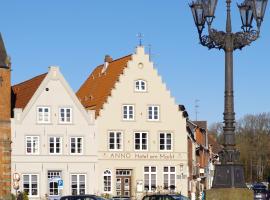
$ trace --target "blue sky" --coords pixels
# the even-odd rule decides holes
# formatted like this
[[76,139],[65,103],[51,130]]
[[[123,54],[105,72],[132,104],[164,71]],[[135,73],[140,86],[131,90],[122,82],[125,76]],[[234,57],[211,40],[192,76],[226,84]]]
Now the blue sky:
[[[139,44],[136,35],[139,31],[144,34],[143,43],[146,48],[151,44],[153,56],[152,57],[156,67],[178,104],[184,104],[189,113],[191,119],[195,119],[195,100],[199,99],[198,120],[206,120],[210,123],[223,121],[224,77],[224,52],[217,50],[209,50],[199,44],[198,36],[188,4],[191,1],[179,0],[162,1],[158,0],[58,0],[39,1],[35,0],[11,0],[7,1],[0,1],[1,11],[0,29],[8,52],[12,59],[12,83],[15,84],[47,71],[49,65],[58,65],[72,88],[76,91],[96,66],[102,63],[105,54],[110,54],[114,59],[134,52],[134,48]],[[236,51],[234,55],[235,110],[237,119],[248,113],[270,112],[270,95],[269,91],[270,79],[270,67],[268,63],[270,55],[270,19],[268,6],[261,31],[261,37],[250,46],[240,51]],[[219,0],[213,26],[221,30],[225,25],[225,0]],[[241,2],[232,0],[232,9],[233,31],[240,31],[240,18],[236,2]]]

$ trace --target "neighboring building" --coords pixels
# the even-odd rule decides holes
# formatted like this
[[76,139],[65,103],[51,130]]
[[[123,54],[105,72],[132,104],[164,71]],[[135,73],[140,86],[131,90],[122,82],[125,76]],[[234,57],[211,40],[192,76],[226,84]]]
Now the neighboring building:
[[11,66],[9,58],[7,55],[1,34],[0,35],[0,199],[4,198],[4,197],[10,193],[11,185],[11,164],[10,166],[11,159],[10,155],[11,149],[11,130],[10,126],[11,110],[11,83],[10,79],[11,73]]
[[188,146],[189,168],[189,191],[192,195],[193,192],[193,198],[196,193],[198,194],[204,190],[209,189],[208,180],[208,171],[209,171],[208,167],[209,156],[208,145],[207,126],[207,122],[205,121],[195,121],[193,122],[189,120],[187,120],[188,140]]
[[209,154],[208,169],[208,173],[207,178],[208,176],[208,181],[207,185],[211,188],[214,177],[215,166],[216,164],[220,164],[219,159],[219,155],[218,153],[222,151],[222,145],[219,144],[216,139],[215,134],[209,133],[208,136],[208,144]]
[[183,112],[178,110],[178,106],[156,70],[142,46],[138,46],[134,54],[114,60],[108,56],[105,57],[105,63],[97,67],[83,84],[77,93],[77,95],[86,109],[95,111],[96,115],[98,139],[99,143],[98,148],[99,190],[99,194],[106,193],[112,195],[118,195],[135,197],[139,197],[145,193],[158,192],[178,192],[187,195],[188,189],[188,180],[187,139],[186,120],[183,116]]
[[[61,195],[91,193],[96,193],[97,150],[97,144],[94,120],[94,112],[85,110],[68,84],[60,72],[58,67],[50,67],[48,72],[16,85],[12,87],[13,94],[14,116],[11,121],[12,129],[12,173],[18,173],[20,176],[20,191],[25,190],[28,194],[30,199],[42,199],[48,196],[52,199],[56,199]],[[58,187],[63,184],[63,189]],[[11,192],[15,193],[14,188]]]

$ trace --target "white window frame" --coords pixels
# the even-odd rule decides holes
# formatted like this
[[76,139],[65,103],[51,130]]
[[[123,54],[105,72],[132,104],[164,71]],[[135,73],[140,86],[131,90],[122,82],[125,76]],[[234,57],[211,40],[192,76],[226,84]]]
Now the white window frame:
[[[40,151],[39,153],[40,147],[40,137],[38,136],[34,136],[28,135],[26,136],[25,137],[25,153],[28,155],[39,155]],[[31,152],[29,152],[27,151],[27,147],[28,139],[30,139],[31,146],[30,149],[31,147]],[[37,138],[36,144],[37,146],[36,151],[34,151],[34,139]]]
[[[145,175],[149,174],[147,175],[149,175],[149,179],[148,182],[149,188],[148,192],[153,192],[156,190],[152,190],[152,186],[151,188],[152,184],[151,186],[153,176],[155,175],[155,185],[157,190],[157,167],[155,166],[144,166],[143,172],[144,174],[144,183],[143,181],[144,185],[144,191],[145,189],[145,184],[146,186],[145,182],[146,184]],[[147,173],[145,170],[146,167],[150,168],[149,169],[149,170]],[[152,172],[152,167],[156,168],[155,169],[155,173],[153,170]]]
[[[26,174],[22,174],[22,188],[23,192],[25,188],[24,187],[24,176],[29,176],[29,192],[28,197],[39,197],[39,174],[35,174],[25,173]],[[37,176],[37,195],[32,195],[32,181],[33,183],[32,179],[32,176]]]
[[[62,124],[70,124],[73,122],[73,118],[72,114],[73,116],[72,108],[70,107],[60,107],[59,110],[59,123]],[[63,109],[64,111],[64,119],[62,122],[61,110]],[[71,111],[70,112],[70,118],[69,116],[70,121],[66,120],[68,119],[67,114],[67,110]]]
[[[112,184],[113,186],[112,181],[112,171],[108,169],[106,169],[103,173],[103,191],[104,193],[108,193],[111,194],[112,192]],[[105,177],[109,177],[110,178],[109,182],[110,180],[110,184],[107,186],[106,187],[111,190],[105,190],[105,184],[104,186],[105,178]]]
[[[144,131],[137,131],[135,132],[134,133],[134,151],[148,151],[148,140],[149,142],[148,137],[148,132]],[[139,146],[140,144],[140,149],[136,149],[136,133],[139,133],[140,135],[139,141],[140,139]],[[142,134],[145,133],[146,133],[146,149],[144,149],[142,148],[143,144],[142,139],[143,141]]]
[[[44,124],[44,123],[46,124],[51,122],[51,116],[50,107],[46,106],[38,106],[37,109],[37,123],[41,123]],[[47,115],[44,115],[46,114],[45,109],[48,109]],[[41,112],[39,111],[41,108]],[[47,116],[47,119],[46,117]]]
[[87,194],[87,175],[83,173],[74,173],[70,174],[70,185],[71,193],[73,196],[72,191],[72,182],[73,184],[72,180],[72,176],[76,176],[77,191],[76,195],[80,195],[79,190],[80,192],[81,187],[80,189],[80,176],[84,176],[84,181],[85,179],[84,186],[85,184],[84,192],[85,190],[84,194]]
[[[48,144],[49,149],[49,154],[52,155],[61,155],[62,153],[63,142],[61,141],[63,141],[62,137],[56,136],[49,136],[49,142],[48,140],[49,146]],[[59,138],[60,140],[60,148],[59,146],[60,150],[59,153],[56,153],[56,142],[57,144],[56,139]],[[50,139],[53,138],[54,142],[53,140],[54,148],[53,146],[54,151],[52,154],[50,151],[51,150],[50,143],[51,145]]]
[[[173,134],[170,132],[160,132],[159,135],[159,150],[162,151],[173,151]],[[164,149],[161,149],[161,134],[164,134],[164,142],[163,146],[164,144]],[[168,141],[167,142],[168,137],[168,134],[172,135],[171,136],[170,140],[170,144],[167,143]],[[168,149],[169,145],[170,145],[171,149]]]
[[[147,82],[145,80],[139,79],[135,81],[134,88],[135,92],[146,92],[147,90]],[[142,88],[143,86],[143,82],[144,84],[144,89]]]
[[[160,119],[160,106],[158,105],[148,105],[147,114],[148,112],[148,121],[159,121]],[[155,120],[155,108],[157,108],[157,117]]]
[[[123,132],[121,131],[108,131],[108,147],[109,151],[123,151]],[[120,133],[120,148],[117,147],[117,134]],[[113,143],[111,143],[111,133],[113,133]],[[111,148],[111,144],[113,144],[113,148]]]
[[[169,176],[168,177],[168,190],[170,190],[171,180],[171,175],[174,175],[174,185],[176,188],[176,167],[174,166],[164,166],[163,169],[163,189],[165,185],[165,175]],[[168,167],[168,172],[165,172],[165,167]],[[172,168],[174,168],[174,172],[171,171]]]
[[[70,154],[71,155],[83,155],[84,149],[84,138],[79,136],[74,136],[70,137],[70,152],[69,150]],[[71,142],[72,138],[75,138],[75,153],[72,153],[71,151],[72,147]],[[81,138],[81,151],[82,152],[78,153],[78,139]]]
[[[135,118],[135,106],[131,104],[126,104],[122,105],[122,119],[125,121],[133,121]],[[130,113],[132,107],[132,117],[130,117]],[[126,115],[125,113],[125,108],[126,106],[127,113]]]

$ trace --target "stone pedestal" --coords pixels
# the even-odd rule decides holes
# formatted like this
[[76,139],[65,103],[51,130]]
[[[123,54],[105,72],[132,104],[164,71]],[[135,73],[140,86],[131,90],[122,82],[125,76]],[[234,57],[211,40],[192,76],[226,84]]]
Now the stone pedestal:
[[206,190],[206,200],[254,200],[254,196],[253,191],[245,188],[213,188],[215,189]]

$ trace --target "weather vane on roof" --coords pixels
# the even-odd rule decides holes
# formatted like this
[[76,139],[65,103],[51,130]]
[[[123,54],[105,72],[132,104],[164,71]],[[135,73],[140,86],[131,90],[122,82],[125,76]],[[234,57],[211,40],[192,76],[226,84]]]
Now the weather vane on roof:
[[139,32],[137,35],[137,36],[139,40],[139,46],[142,46],[142,38],[145,36],[143,34]]

